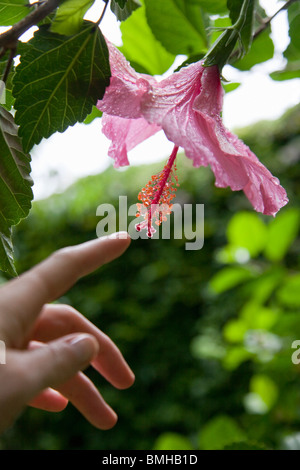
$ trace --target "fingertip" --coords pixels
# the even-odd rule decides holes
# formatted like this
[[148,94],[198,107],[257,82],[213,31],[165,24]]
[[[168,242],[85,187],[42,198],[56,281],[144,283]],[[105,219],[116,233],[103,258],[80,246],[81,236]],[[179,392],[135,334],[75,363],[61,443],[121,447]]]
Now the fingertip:
[[131,374],[129,382],[128,388],[134,385],[135,381],[135,375],[131,370]]
[[124,378],[122,382],[118,384],[118,385],[117,389],[118,387],[120,390],[124,390],[130,388],[135,382],[135,376],[131,370],[129,370],[126,378]]
[[125,252],[129,246],[131,242],[131,238],[127,232],[117,232],[112,234],[103,236],[93,240],[87,242],[82,245],[79,245],[79,248],[83,246],[84,248],[85,264],[87,268],[83,270],[87,272],[80,273],[83,275],[99,267],[104,264],[106,264],[121,256]]
[[124,231],[120,231],[122,232],[118,232],[107,235],[100,237],[100,242],[103,243],[108,243],[115,247],[118,246],[119,250],[121,250],[120,254],[128,248],[131,242],[131,238],[129,234]]
[[98,423],[94,423],[98,428],[105,431],[105,430],[109,430],[113,428],[117,424],[118,420],[118,416],[110,407],[110,414],[109,418],[107,417],[106,416],[106,421],[107,422],[103,423],[103,419],[101,416],[101,421]]
[[52,412],[61,412],[67,407],[68,403],[68,399],[63,396],[57,391],[51,388],[47,388],[34,398],[28,402],[28,405],[34,408],[41,409],[45,411]]

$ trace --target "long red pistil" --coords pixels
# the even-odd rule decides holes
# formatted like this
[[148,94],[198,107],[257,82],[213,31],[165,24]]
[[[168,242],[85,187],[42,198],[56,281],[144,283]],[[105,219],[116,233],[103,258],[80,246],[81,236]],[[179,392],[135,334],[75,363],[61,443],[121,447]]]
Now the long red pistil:
[[[137,217],[143,215],[146,221],[136,225],[136,230],[140,231],[141,229],[146,228],[148,237],[152,237],[156,230],[154,228],[152,222],[156,217],[155,224],[159,225],[166,220],[166,215],[170,214],[172,207],[171,201],[175,196],[176,186],[179,186],[176,171],[175,159],[178,151],[178,147],[174,146],[173,150],[167,162],[162,171],[152,177],[152,178],[139,194],[138,198],[143,204],[137,204]],[[159,209],[156,207],[160,205]]]

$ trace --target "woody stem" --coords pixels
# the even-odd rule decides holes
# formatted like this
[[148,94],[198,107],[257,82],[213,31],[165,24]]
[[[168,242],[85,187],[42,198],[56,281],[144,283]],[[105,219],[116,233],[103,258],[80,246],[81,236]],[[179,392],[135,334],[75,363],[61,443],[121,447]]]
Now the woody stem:
[[37,7],[30,13],[24,18],[12,26],[9,30],[5,32],[0,35],[0,47],[5,50],[11,48],[11,44],[15,47],[20,36],[24,33],[31,27],[37,24],[47,16],[59,6],[61,0],[48,0]]
[[291,4],[299,0],[289,0],[280,8],[271,16],[267,18],[263,21],[263,23],[259,29],[254,32],[253,39],[254,39],[266,29],[274,18],[282,11],[285,10],[287,10]]

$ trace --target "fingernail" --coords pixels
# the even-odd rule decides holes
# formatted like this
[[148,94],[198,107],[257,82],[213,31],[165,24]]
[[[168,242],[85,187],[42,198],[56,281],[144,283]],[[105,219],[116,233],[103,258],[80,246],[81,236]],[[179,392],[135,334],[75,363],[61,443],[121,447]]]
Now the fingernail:
[[104,239],[127,239],[129,236],[128,232],[124,231],[120,231],[120,232],[113,233],[109,235],[100,238],[103,240]]
[[84,334],[79,334],[67,340],[77,357],[83,362],[89,361],[90,360],[97,355],[99,348],[98,344],[92,336]]

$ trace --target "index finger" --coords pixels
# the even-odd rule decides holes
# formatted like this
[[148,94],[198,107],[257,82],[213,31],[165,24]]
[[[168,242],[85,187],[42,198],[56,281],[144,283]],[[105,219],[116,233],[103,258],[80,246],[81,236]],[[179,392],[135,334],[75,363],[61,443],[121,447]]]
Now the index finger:
[[22,339],[29,330],[44,304],[55,300],[68,290],[77,280],[119,256],[126,250],[130,243],[130,236],[124,232],[120,232],[107,237],[97,239],[78,245],[61,249],[55,252],[45,260],[19,277],[0,287],[0,308],[3,313],[0,317],[0,331],[7,341],[17,338]]

